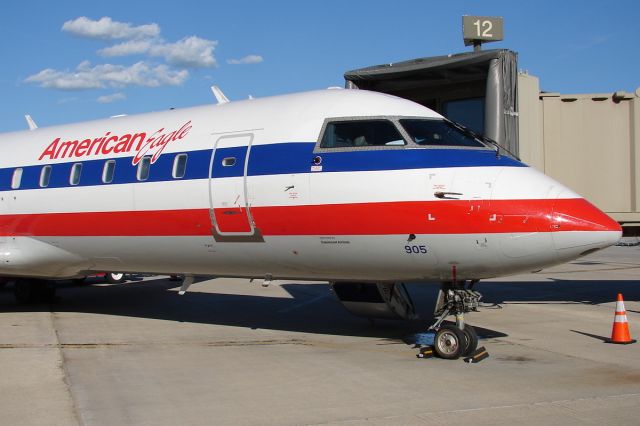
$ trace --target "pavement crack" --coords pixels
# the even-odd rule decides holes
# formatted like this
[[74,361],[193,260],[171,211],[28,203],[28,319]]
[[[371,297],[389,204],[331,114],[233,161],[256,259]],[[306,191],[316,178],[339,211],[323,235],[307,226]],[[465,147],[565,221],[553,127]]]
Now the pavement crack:
[[49,317],[53,331],[57,342],[53,345],[39,345],[42,346],[52,346],[58,349],[60,360],[60,368],[63,374],[63,381],[72,403],[73,411],[73,415],[79,426],[84,426],[84,424],[76,399],[73,394],[70,376],[67,366],[67,360],[64,353],[64,345],[61,343],[59,333],[56,324],[56,313],[52,310],[50,305],[50,312]]

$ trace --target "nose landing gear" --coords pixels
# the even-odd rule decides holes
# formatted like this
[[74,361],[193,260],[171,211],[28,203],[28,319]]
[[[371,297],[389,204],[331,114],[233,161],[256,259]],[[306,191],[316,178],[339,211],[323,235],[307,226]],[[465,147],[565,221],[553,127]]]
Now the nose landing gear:
[[[435,330],[434,349],[441,358],[448,359],[456,359],[462,356],[470,356],[477,349],[478,339],[475,329],[470,325],[465,323],[464,314],[473,311],[477,311],[482,295],[478,292],[473,290],[473,285],[478,281],[470,281],[467,288],[465,288],[466,282],[444,282],[439,293],[434,313],[436,321],[428,330]],[[456,324],[442,324],[448,315],[454,315],[456,319]]]

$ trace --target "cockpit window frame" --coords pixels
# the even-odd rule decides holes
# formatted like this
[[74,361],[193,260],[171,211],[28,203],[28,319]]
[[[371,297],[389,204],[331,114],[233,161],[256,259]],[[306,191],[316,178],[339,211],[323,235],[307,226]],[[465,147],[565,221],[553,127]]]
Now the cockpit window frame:
[[[316,143],[314,153],[331,152],[373,151],[376,150],[393,150],[404,149],[408,146],[409,142],[406,134],[394,119],[396,117],[382,116],[354,116],[350,117],[334,117],[325,119]],[[357,121],[386,121],[391,123],[402,138],[404,143],[403,145],[369,145],[357,146],[335,147],[321,147],[322,141],[329,125],[333,123],[352,122],[356,122]]]
[[[429,149],[440,150],[445,149],[491,151],[496,149],[482,142],[484,146],[480,147],[445,145],[440,146],[432,145],[420,145],[416,143],[401,124],[400,120],[406,119],[415,120],[446,120],[446,118],[415,116],[344,116],[326,118],[323,123],[315,145],[313,153],[349,152],[401,150],[410,149]],[[405,145],[376,145],[340,147],[321,147],[322,141],[329,124],[337,122],[360,121],[380,121],[382,120],[391,122],[404,140]]]
[[[417,146],[422,147],[426,147],[438,149],[463,149],[484,150],[489,149],[495,151],[495,147],[491,147],[484,141],[475,135],[473,135],[473,131],[466,128],[462,125],[445,118],[444,119],[420,117],[400,117],[397,121],[397,123],[405,132],[410,141]],[[449,145],[445,144],[441,145],[419,144],[414,141],[412,136],[402,123],[403,120],[414,120],[427,121],[431,120],[436,121],[442,121],[450,124],[450,126],[462,133],[467,137],[474,140],[482,146]]]

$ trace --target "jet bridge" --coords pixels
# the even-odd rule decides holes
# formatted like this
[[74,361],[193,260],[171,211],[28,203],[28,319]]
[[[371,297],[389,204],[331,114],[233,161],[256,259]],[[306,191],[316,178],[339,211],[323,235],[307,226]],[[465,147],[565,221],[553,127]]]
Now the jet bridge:
[[527,163],[581,194],[623,225],[625,235],[640,235],[640,87],[633,93],[618,90],[614,93],[566,94],[541,91],[538,78],[525,73],[517,73],[517,54],[511,50],[497,49],[423,58],[357,69],[344,74],[347,88],[378,91],[409,99],[426,106],[500,143]]
[[347,88],[370,90],[386,93],[409,99],[426,106],[496,141],[515,154],[519,154],[517,99],[517,53],[504,49],[498,49],[423,58],[396,63],[373,66],[349,71],[344,74]]

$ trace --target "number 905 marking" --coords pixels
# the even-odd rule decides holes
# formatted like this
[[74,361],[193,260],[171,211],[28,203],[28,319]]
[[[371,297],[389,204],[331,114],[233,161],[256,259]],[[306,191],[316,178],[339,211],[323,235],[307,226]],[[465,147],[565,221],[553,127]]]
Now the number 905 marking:
[[409,254],[426,254],[427,252],[427,247],[424,245],[405,245],[404,248],[406,253]]

